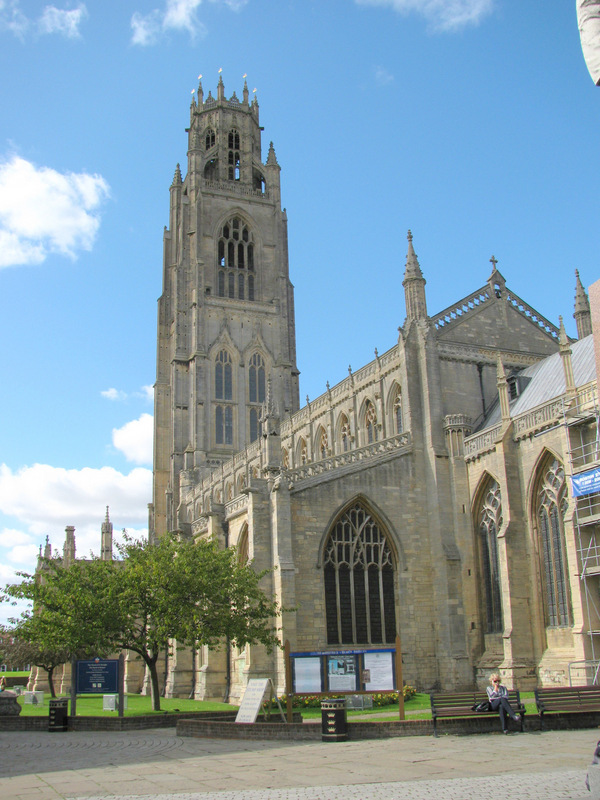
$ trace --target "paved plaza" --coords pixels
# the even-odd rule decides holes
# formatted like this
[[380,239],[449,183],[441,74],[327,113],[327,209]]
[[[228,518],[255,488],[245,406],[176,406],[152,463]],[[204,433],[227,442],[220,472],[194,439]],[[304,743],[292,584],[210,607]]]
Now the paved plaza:
[[507,736],[493,734],[411,737],[341,743],[235,741],[176,737],[173,730],[118,733],[0,732],[0,799],[5,800],[97,800],[101,798],[171,800],[405,800],[468,800],[478,798],[541,800],[594,798],[585,786],[585,777],[600,730],[532,732]]

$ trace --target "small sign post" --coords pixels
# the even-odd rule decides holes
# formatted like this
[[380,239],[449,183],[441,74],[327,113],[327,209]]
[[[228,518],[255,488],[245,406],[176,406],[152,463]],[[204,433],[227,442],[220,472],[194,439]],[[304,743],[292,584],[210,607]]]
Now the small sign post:
[[247,684],[235,721],[237,723],[247,723],[251,724],[255,723],[263,701],[264,696],[270,683],[269,678],[264,679],[250,679]]

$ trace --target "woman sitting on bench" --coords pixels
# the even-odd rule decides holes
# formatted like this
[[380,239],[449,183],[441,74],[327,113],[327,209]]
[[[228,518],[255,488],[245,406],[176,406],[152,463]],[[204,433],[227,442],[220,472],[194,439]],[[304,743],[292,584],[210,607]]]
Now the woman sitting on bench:
[[491,711],[499,710],[503,733],[508,734],[507,719],[507,715],[511,717],[516,722],[520,723],[521,719],[520,715],[515,713],[508,700],[508,691],[506,687],[500,683],[500,677],[498,673],[493,673],[490,677],[490,686],[487,687],[487,693],[489,700]]

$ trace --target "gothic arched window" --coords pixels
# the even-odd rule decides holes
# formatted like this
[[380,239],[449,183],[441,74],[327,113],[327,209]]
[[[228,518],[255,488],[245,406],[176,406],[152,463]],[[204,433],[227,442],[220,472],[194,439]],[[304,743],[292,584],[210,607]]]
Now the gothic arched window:
[[298,441],[297,448],[297,464],[304,465],[308,463],[308,450],[306,440],[301,436]]
[[545,583],[545,603],[547,624],[552,627],[562,627],[570,625],[570,619],[565,558],[564,529],[564,516],[567,504],[566,495],[567,490],[563,468],[556,458],[544,467],[536,499],[536,509]]
[[249,403],[263,403],[265,399],[265,364],[264,360],[260,354],[256,353],[250,358],[248,375],[249,377]]
[[222,227],[218,237],[217,248],[217,292],[219,297],[228,297],[243,300],[254,300],[254,238],[250,229],[241,217],[233,216]]
[[481,566],[485,599],[486,623],[486,633],[497,633],[503,631],[503,619],[502,610],[497,536],[502,524],[502,508],[500,487],[496,481],[492,481],[483,497],[479,512],[478,524]]
[[207,129],[205,137],[205,150],[208,150],[215,145],[216,138],[215,135],[215,131],[212,129]]
[[321,427],[317,434],[317,451],[319,454],[321,459],[326,459],[329,453],[328,437],[326,431]]
[[396,626],[394,579],[394,567],[391,549],[380,526],[362,504],[358,502],[343,513],[334,524],[325,545],[324,558],[324,574],[327,638],[328,644],[335,645],[382,644],[395,642]]
[[341,414],[338,424],[339,438],[341,452],[347,452],[350,448],[350,428],[348,418],[345,414]]
[[215,398],[219,400],[232,400],[233,395],[232,382],[232,360],[230,355],[225,349],[218,353],[215,363]]
[[400,387],[397,387],[394,397],[393,404],[393,416],[395,433],[398,434],[402,433],[403,429],[402,404],[402,396]]
[[367,402],[365,413],[365,425],[367,436],[367,443],[372,443],[376,441],[378,437],[377,424],[377,414],[374,406],[371,402]]
[[233,411],[232,406],[227,406],[217,405],[215,408],[215,441],[217,445],[222,444],[230,445],[233,444]]

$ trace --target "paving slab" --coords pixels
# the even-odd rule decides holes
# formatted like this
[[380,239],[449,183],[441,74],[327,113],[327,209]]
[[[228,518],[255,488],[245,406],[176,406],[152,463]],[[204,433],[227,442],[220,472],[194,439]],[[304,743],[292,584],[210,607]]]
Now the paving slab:
[[497,800],[595,800],[584,784],[600,730],[530,732],[508,736],[496,734],[429,736],[346,742],[287,742],[178,738],[171,729],[146,732],[0,732],[0,799],[5,800],[213,800],[407,800],[466,800],[487,797]]

